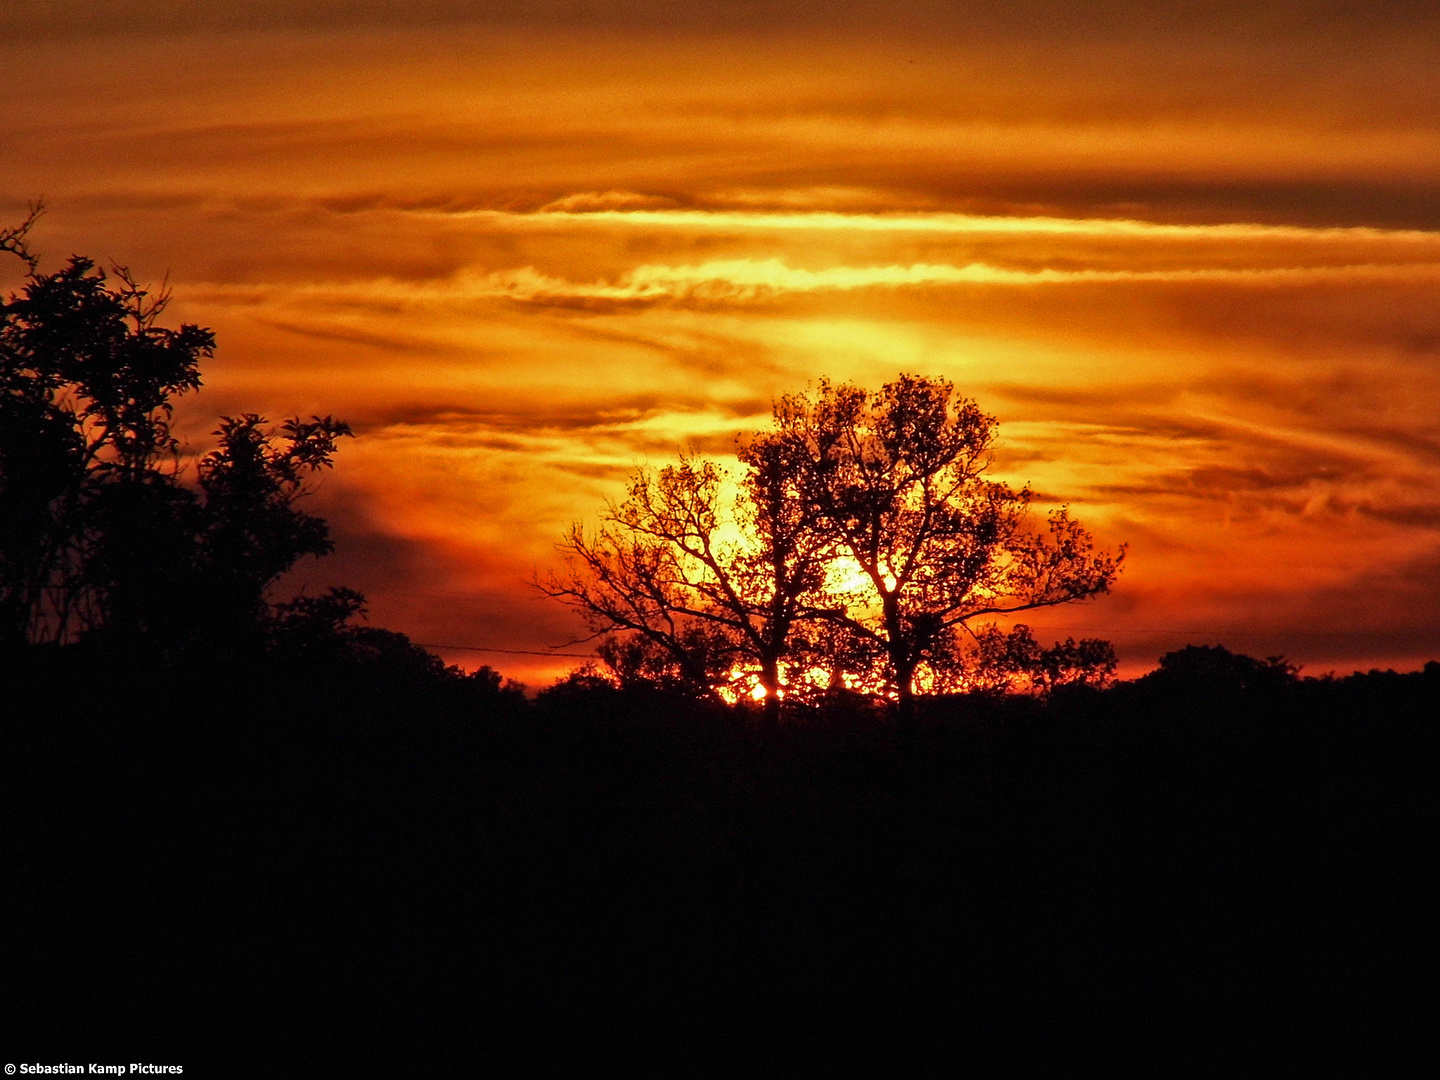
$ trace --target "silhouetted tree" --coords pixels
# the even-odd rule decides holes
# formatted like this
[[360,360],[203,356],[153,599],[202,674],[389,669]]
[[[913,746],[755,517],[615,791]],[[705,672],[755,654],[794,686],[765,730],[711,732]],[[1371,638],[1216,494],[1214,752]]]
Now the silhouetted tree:
[[639,677],[663,686],[683,686],[710,695],[744,668],[754,669],[772,719],[779,712],[782,662],[790,651],[792,633],[824,579],[824,543],[805,518],[803,505],[793,499],[782,447],[747,449],[741,455],[749,470],[734,500],[723,497],[724,474],[715,464],[688,457],[653,474],[642,469],[633,476],[627,501],[606,511],[600,531],[590,536],[577,524],[560,546],[571,562],[566,575],[552,575],[539,585],[545,593],[578,609],[596,634],[608,637],[600,655],[623,683]]
[[[964,683],[975,689],[1005,692],[1028,692],[1046,696],[1058,688],[1068,686],[1106,687],[1113,682],[1118,661],[1111,642],[1100,639],[1067,639],[1047,648],[1038,643],[1028,625],[1018,624],[1007,632],[994,625],[984,627],[975,632],[975,649],[964,659],[969,661],[961,675]],[[941,658],[937,663],[943,667],[946,658]]]
[[[155,540],[144,524],[162,507],[174,510],[177,444],[169,428],[173,398],[200,386],[199,361],[212,354],[213,334],[189,323],[173,330],[156,324],[168,294],[151,297],[122,270],[116,287],[90,260],[75,255],[60,271],[43,275],[25,240],[39,209],[19,227],[0,233],[0,250],[19,257],[29,268],[22,291],[0,304],[0,639],[13,645],[25,641],[64,641],[102,621],[107,591],[95,575],[112,576],[122,559],[117,550],[123,539],[142,544]],[[164,560],[166,544],[156,550]]]
[[822,381],[816,393],[783,398],[775,407],[775,430],[754,443],[784,456],[795,493],[824,542],[854,566],[855,580],[837,605],[815,611],[817,617],[884,651],[888,679],[904,716],[909,713],[918,670],[926,664],[937,678],[953,671],[967,647],[967,631],[987,618],[1077,601],[1109,590],[1124,556],[1095,551],[1092,539],[1062,508],[1049,514],[1047,529],[1032,529],[1026,517],[1032,494],[986,478],[996,423],[971,400],[956,397],[946,380],[903,376],[876,392]]
[[[491,697],[501,695],[501,676],[485,666],[468,676],[413,642],[404,634],[359,623],[367,615],[364,595],[347,587],[333,587],[318,596],[303,596],[275,605],[265,624],[268,647],[281,659],[312,673],[318,668],[364,672],[417,686],[465,683]],[[510,683],[503,692],[511,696],[520,695],[518,687]]]
[[1184,649],[1173,651],[1159,658],[1159,667],[1138,680],[1141,686],[1178,693],[1233,694],[1277,689],[1295,683],[1300,668],[1288,663],[1283,656],[1271,656],[1262,660],[1243,654],[1233,653],[1222,645],[1208,646],[1187,645]]
[[1047,529],[1035,530],[1026,520],[1030,494],[984,478],[996,423],[944,382],[905,376],[876,393],[823,382],[815,395],[784,398],[775,406],[775,428],[741,442],[740,459],[747,471],[733,506],[722,498],[722,474],[714,464],[689,457],[657,474],[636,473],[626,502],[607,511],[600,531],[590,537],[577,525],[560,547],[570,556],[569,574],[547,578],[543,591],[579,609],[597,636],[630,635],[633,641],[606,644],[611,669],[715,691],[743,668],[754,668],[773,716],[786,683],[806,697],[846,689],[895,694],[905,715],[911,710],[917,671],[926,664],[934,689],[967,688],[975,683],[977,662],[990,663],[992,684],[1003,660],[1006,683],[1042,690],[1070,681],[1103,682],[1114,670],[1113,652],[1101,641],[1041,648],[1029,638],[976,637],[984,618],[1080,600],[1108,590],[1124,556],[1096,552],[1090,536],[1061,509],[1050,515]]
[[234,626],[253,625],[266,615],[266,589],[304,555],[324,556],[333,548],[325,521],[294,506],[306,492],[306,477],[332,464],[338,438],[352,434],[348,425],[329,416],[285,420],[277,430],[266,430],[264,418],[246,413],[238,418],[224,418],[217,432],[221,445],[201,460],[198,467],[203,512],[196,540],[196,569],[215,619]]
[[330,417],[286,420],[273,430],[256,414],[221,420],[218,447],[198,462],[198,489],[181,483],[180,446],[169,428],[175,398],[200,386],[199,362],[213,354],[214,334],[193,324],[168,329],[157,322],[169,298],[165,289],[153,297],[120,268],[112,280],[89,260],[75,255],[61,270],[45,275],[26,241],[39,209],[22,226],[0,232],[0,250],[22,259],[28,270],[23,288],[0,305],[0,646],[102,639],[112,644],[141,641],[165,651],[189,640],[260,639],[267,616],[266,589],[302,556],[326,554],[331,547],[324,520],[295,508],[310,475],[331,465],[337,439],[351,433],[347,425]]

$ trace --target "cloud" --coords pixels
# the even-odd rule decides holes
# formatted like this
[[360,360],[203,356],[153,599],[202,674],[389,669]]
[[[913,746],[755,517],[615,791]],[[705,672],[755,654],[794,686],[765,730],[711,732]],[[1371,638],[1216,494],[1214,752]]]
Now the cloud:
[[1154,629],[1239,631],[1231,647],[1278,652],[1322,634],[1356,657],[1368,641],[1422,634],[1431,573],[1440,499],[1440,320],[1440,37],[1434,5],[1174,3],[903,3],[841,10],[807,3],[351,2],[94,2],[0,6],[0,139],[12,218],[42,192],[52,208],[35,235],[48,258],[89,251],[176,286],[170,316],[215,327],[221,348],[176,422],[200,446],[219,411],[345,415],[359,430],[316,499],[337,525],[338,555],[307,570],[372,591],[376,621],[435,643],[545,645],[567,616],[529,598],[522,583],[569,521],[596,513],[636,466],[668,462],[684,443],[729,460],[735,433],[765,425],[770,399],[826,375],[874,386],[901,370],[948,376],[1002,418],[997,470],[1071,503],[1103,543],[1134,542],[1118,593],[1076,616],[1154,652],[1185,644]]
[[1414,6],[1388,5],[1382,18],[1324,3],[1175,5],[1164,15],[1068,4],[900,4],[855,15],[809,4],[519,4],[358,2],[81,0],[72,3],[0,4],[0,75],[10,107],[0,129],[13,181],[53,195],[125,196],[137,189],[302,194],[338,205],[377,193],[407,205],[537,206],[616,193],[695,206],[737,197],[781,206],[799,192],[882,205],[995,206],[1008,213],[1119,214],[1168,218],[1436,222],[1437,17]]
[[753,301],[784,294],[869,289],[969,285],[1033,286],[1050,284],[1128,282],[1182,283],[1201,282],[1245,283],[1260,282],[1298,283],[1329,279],[1433,277],[1440,281],[1440,263],[1398,267],[1375,265],[1249,269],[1112,270],[1010,269],[979,263],[960,265],[922,264],[810,269],[791,267],[780,259],[735,259],[683,266],[645,265],[630,271],[615,282],[573,283],[549,277],[530,268],[493,274],[474,286],[474,293],[537,303],[563,303],[569,301],[655,302],[688,299],[704,302]]
[[1041,37],[1072,42],[1220,38],[1245,43],[1350,45],[1362,49],[1367,42],[1434,33],[1436,18],[1430,5],[1409,0],[1381,0],[1362,11],[1320,0],[1300,0],[1282,5],[1237,4],[1226,0],[1161,0],[1138,7],[1123,0],[1095,0],[1080,7],[1066,0],[969,0],[943,4],[922,0],[851,3],[842,8],[818,8],[807,0],[698,0],[679,6],[664,0],[625,0],[602,4],[555,0],[316,0],[301,5],[289,0],[197,0],[181,5],[155,0],[16,0],[6,6],[11,24],[37,30],[49,26],[52,33],[122,31],[139,23],[151,32],[175,31],[474,24],[562,29],[659,29],[674,33],[757,33],[835,29],[995,40]]
[[663,208],[673,205],[675,200],[666,197],[627,191],[613,191],[585,192],[568,195],[550,202],[540,208],[538,213],[589,213],[605,211],[628,211]]
[[[485,273],[465,272],[447,280],[423,282],[378,281],[294,287],[283,291],[287,298],[299,301],[371,300],[388,304],[407,302],[417,304],[498,299],[532,304],[580,307],[689,301],[700,303],[752,303],[791,294],[960,286],[1027,286],[1112,283],[1159,284],[1301,285],[1329,281],[1440,281],[1440,262],[1423,264],[1149,270],[1051,269],[1021,270],[975,262],[960,265],[917,263],[909,265],[796,267],[779,258],[719,259],[691,265],[642,264],[611,280],[573,281],[547,274],[531,266]],[[201,287],[192,292],[195,298],[244,304],[281,293],[268,286]]]
[[[633,393],[591,394],[585,403],[571,404],[538,402],[524,404],[514,409],[443,411],[438,416],[462,423],[479,423],[499,429],[565,432],[612,428],[617,425],[644,424],[659,416],[684,414],[712,418],[722,424],[753,415],[757,407],[768,413],[768,403],[754,398],[729,400],[693,390],[688,393]],[[423,423],[424,412],[408,411],[400,415]]]
[[[582,220],[641,228],[744,230],[801,230],[808,231],[855,230],[896,233],[1068,235],[1090,237],[1140,237],[1152,239],[1200,239],[1224,241],[1302,240],[1316,242],[1351,240],[1417,243],[1440,248],[1440,233],[1424,230],[1388,229],[1360,226],[1313,227],[1224,222],[1201,224],[1177,224],[1126,218],[1067,218],[1030,215],[1006,216],[940,212],[924,213],[866,213],[811,210],[796,212],[760,212],[717,209],[638,209],[631,205],[584,205],[598,196],[581,195],[559,200],[527,215],[505,215],[503,211],[456,211],[489,218],[504,216],[540,222]],[[624,195],[639,201],[647,197]]]
[[260,319],[261,324],[293,334],[320,340],[365,346],[400,353],[414,353],[422,351],[426,347],[423,341],[344,328],[310,325],[274,319]]

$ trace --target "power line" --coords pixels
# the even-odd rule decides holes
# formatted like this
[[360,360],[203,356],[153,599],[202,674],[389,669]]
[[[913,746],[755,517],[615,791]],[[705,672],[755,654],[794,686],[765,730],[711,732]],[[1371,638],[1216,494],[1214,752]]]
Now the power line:
[[1320,638],[1343,637],[1390,636],[1396,631],[1378,630],[1301,630],[1282,627],[1270,628],[1212,628],[1206,629],[1138,626],[1134,627],[1091,627],[1036,623],[1032,629],[1069,632],[1089,632],[1119,635],[1150,634],[1179,634],[1203,637],[1245,636],[1310,637]]
[[426,649],[437,649],[461,651],[470,651],[557,657],[569,657],[591,659],[594,654],[584,654],[488,647],[448,644],[441,644],[414,642],[413,644]]

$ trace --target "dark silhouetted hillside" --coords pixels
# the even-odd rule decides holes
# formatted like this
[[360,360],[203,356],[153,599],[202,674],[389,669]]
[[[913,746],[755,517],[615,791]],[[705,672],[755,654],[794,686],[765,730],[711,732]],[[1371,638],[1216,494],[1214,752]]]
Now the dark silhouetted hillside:
[[1217,980],[1237,1009],[1255,1016],[1383,999],[1403,1012],[1424,966],[1417,935],[1428,921],[1440,669],[1313,680],[1232,654],[1175,660],[1137,682],[1035,698],[922,698],[919,729],[902,739],[883,707],[796,710],[775,727],[754,711],[577,678],[527,701],[488,671],[464,677],[380,630],[343,647],[317,642],[239,670],[150,667],[78,650],[38,650],[10,673],[12,750],[20,761],[17,872],[34,885],[20,940],[51,975],[27,1008],[42,1017],[74,997],[73,973],[161,968],[168,992],[209,992],[234,1005],[260,995],[271,1009],[352,1009],[357,996],[480,994],[499,1013],[561,1000],[608,1008],[676,996],[747,992],[752,1004],[796,993],[915,993],[915,978],[946,977],[951,994],[997,1008],[1064,1009],[1109,1021],[1208,997]]

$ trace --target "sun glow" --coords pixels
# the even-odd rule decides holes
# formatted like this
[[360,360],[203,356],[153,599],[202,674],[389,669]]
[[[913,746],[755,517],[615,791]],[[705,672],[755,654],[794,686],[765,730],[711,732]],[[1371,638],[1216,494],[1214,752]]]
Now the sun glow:
[[[847,596],[855,602],[866,604],[878,602],[874,581],[853,556],[838,556],[830,560],[827,568],[826,589]],[[882,570],[880,577],[886,589],[893,590],[899,581],[892,572]]]
[[[758,672],[752,667],[736,666],[728,673],[728,682],[715,689],[724,702],[732,705],[748,700],[755,702],[764,702],[770,696],[764,685],[760,682]],[[777,692],[777,699],[783,701],[787,696],[786,685],[794,685],[782,674],[784,682]]]
[[[664,466],[685,445],[734,469],[735,436],[768,425],[772,401],[825,377],[875,388],[902,371],[946,377],[1000,421],[994,475],[1069,504],[1105,544],[1132,541],[1129,570],[1114,596],[1050,632],[1113,637],[1131,674],[1189,641],[1214,640],[1258,655],[1283,652],[1313,669],[1424,661],[1436,648],[1440,312],[1440,229],[1433,27],[1339,54],[1264,34],[1204,49],[1194,27],[1139,52],[1026,26],[1022,43],[975,29],[900,51],[884,36],[797,36],[781,25],[720,38],[673,27],[645,36],[576,29],[346,22],[296,35],[262,16],[251,31],[195,37],[76,29],[103,5],[63,5],[71,31],[0,33],[5,189],[0,228],[23,218],[26,199],[44,192],[50,210],[33,236],[50,269],[72,250],[128,264],[144,282],[171,276],[174,319],[214,328],[219,347],[201,393],[179,402],[175,430],[202,454],[219,414],[339,415],[357,429],[312,506],[333,525],[336,553],[303,569],[299,585],[350,584],[372,597],[372,620],[424,640],[522,651],[445,655],[544,686],[574,662],[537,655],[580,629],[524,585],[570,523],[619,498],[636,466]],[[869,612],[876,585],[852,562],[836,561],[830,582]],[[792,697],[829,683],[827,672],[791,671]],[[752,699],[753,671],[733,683],[739,700]]]
[[[1292,240],[1326,242],[1349,239],[1415,243],[1433,247],[1440,243],[1440,234],[1426,230],[1377,228],[1362,226],[1321,228],[1247,223],[1171,224],[1132,219],[1098,218],[1061,218],[1042,216],[991,216],[948,213],[906,214],[843,213],[827,211],[763,213],[730,210],[634,209],[559,210],[546,207],[534,213],[513,213],[491,210],[460,212],[462,216],[532,222],[538,225],[570,225],[584,222],[638,228],[671,228],[679,230],[771,230],[833,232],[837,230],[889,233],[925,233],[975,235],[1014,235],[1149,238],[1188,240]],[[645,196],[626,193],[637,201]]]

